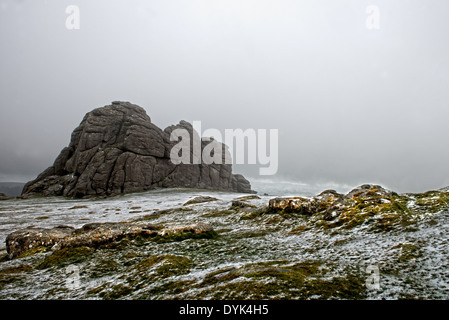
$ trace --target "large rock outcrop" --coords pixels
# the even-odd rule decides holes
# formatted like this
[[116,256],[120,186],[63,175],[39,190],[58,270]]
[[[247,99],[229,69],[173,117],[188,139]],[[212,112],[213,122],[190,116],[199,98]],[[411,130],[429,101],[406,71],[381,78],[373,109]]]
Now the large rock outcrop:
[[[128,102],[114,102],[110,105],[96,109],[86,114],[79,126],[73,131],[70,144],[62,150],[53,165],[40,174],[36,179],[27,183],[24,187],[22,195],[67,196],[71,197],[106,196],[143,191],[158,188],[181,187],[220,190],[247,193],[253,193],[249,182],[241,175],[232,174],[232,164],[174,164],[170,159],[171,148],[179,142],[170,141],[170,133],[178,128],[187,130],[191,135],[197,134],[190,123],[182,121],[177,125],[162,130],[153,124],[143,108]],[[208,142],[202,141],[200,146],[204,148]],[[222,145],[224,151],[228,147]]]

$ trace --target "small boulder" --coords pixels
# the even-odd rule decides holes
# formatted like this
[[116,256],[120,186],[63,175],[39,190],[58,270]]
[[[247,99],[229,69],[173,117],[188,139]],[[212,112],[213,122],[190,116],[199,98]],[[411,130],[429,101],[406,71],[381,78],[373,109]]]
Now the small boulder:
[[6,247],[9,260],[39,247],[48,247],[50,248],[57,244],[64,239],[71,235],[76,230],[72,227],[64,226],[59,226],[55,228],[47,229],[30,227],[16,231],[8,235],[6,239]]
[[214,197],[208,196],[198,196],[192,199],[191,199],[185,203],[184,202],[184,206],[194,204],[202,203],[206,202],[217,201],[218,199]]
[[379,196],[388,198],[394,195],[394,192],[388,190],[378,185],[364,184],[352,190],[345,195],[346,198],[362,197],[366,197]]
[[246,200],[261,199],[259,196],[255,195],[248,195],[246,196],[242,196],[237,198],[237,200],[244,201]]
[[316,213],[316,202],[311,199],[300,197],[293,197],[289,198],[283,197],[277,197],[269,200],[269,208],[272,210],[279,211],[283,210],[284,211],[290,211],[297,212],[309,215]]

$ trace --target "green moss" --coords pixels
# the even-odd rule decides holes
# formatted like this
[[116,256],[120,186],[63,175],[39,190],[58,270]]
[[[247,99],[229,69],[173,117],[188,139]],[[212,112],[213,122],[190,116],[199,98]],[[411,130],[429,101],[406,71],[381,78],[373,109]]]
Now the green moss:
[[213,210],[202,215],[202,217],[218,217],[227,216],[231,214],[235,214],[235,210],[227,209],[223,210]]
[[126,268],[126,271],[117,280],[123,283],[118,286],[114,286],[110,283],[106,283],[88,292],[89,295],[98,296],[108,299],[116,299],[131,292],[143,290],[144,292],[137,298],[154,298],[154,294],[167,293],[162,290],[169,290],[173,292],[182,292],[187,290],[191,287],[185,287],[186,283],[176,281],[166,282],[170,277],[185,274],[189,272],[193,264],[190,258],[183,256],[164,254],[162,255],[156,255],[146,258],[135,264]]
[[115,260],[111,259],[100,259],[102,260],[96,261],[96,262],[92,269],[91,278],[98,278],[117,272],[120,267],[120,266]]
[[152,288],[139,297],[138,299],[153,299],[159,295],[163,294],[164,295],[177,295],[185,292],[191,289],[192,285],[196,282],[193,280],[180,280],[176,281],[172,281],[165,283]]
[[261,222],[265,224],[277,224],[283,221],[288,220],[294,221],[303,218],[305,215],[296,211],[290,210],[282,210],[272,209],[268,207],[262,207],[264,208],[259,208],[251,212],[244,213],[240,219],[243,220],[254,220],[257,222]]
[[201,295],[206,297],[211,296],[215,299],[307,299],[311,298],[320,299],[362,299],[366,297],[365,279],[353,272],[348,271],[346,277],[326,277],[327,271],[320,261],[306,261],[292,265],[285,265],[287,262],[277,261],[271,261],[262,263],[249,264],[239,268],[230,268],[216,271],[207,275],[198,287],[204,288]]
[[244,277],[256,278],[260,278],[269,277],[284,281],[291,285],[301,285],[306,277],[317,273],[321,264],[320,262],[306,261],[301,263],[298,263],[292,266],[283,267],[275,266],[266,263],[264,264],[259,264],[254,266],[250,265],[246,266],[250,272],[244,273]]
[[230,267],[226,268],[214,271],[207,274],[199,286],[200,287],[211,285],[218,283],[227,282],[239,277],[240,276],[237,271],[237,268],[233,267]]
[[94,288],[90,289],[86,292],[87,297],[93,297],[100,296],[104,290],[106,290],[108,286],[108,282],[106,282]]
[[31,256],[35,254],[43,252],[46,252],[50,249],[47,247],[43,246],[39,246],[37,247],[36,247],[24,252],[17,257],[18,258],[22,258]]
[[[351,229],[362,226],[366,226],[372,231],[378,232],[389,231],[399,227],[406,227],[409,232],[417,229],[413,227],[419,220],[419,216],[420,212],[437,212],[449,207],[449,194],[440,192],[429,192],[424,194],[416,195],[416,205],[421,210],[414,210],[410,205],[412,198],[405,195],[399,195],[394,193],[389,196],[377,194],[380,189],[373,188],[366,193],[355,194],[350,198],[335,202],[339,199],[330,196],[326,201],[318,201],[314,204],[316,208],[316,213],[311,216],[305,223],[300,226],[293,228],[291,232],[300,232],[308,230],[312,227],[324,228],[325,230],[338,228],[343,229]],[[266,215],[274,213],[276,217],[267,222],[279,223],[287,217],[297,220],[304,213],[300,209],[293,212],[282,210],[275,211],[268,209],[263,213]],[[309,216],[304,215],[305,219]]]
[[175,242],[182,241],[188,239],[213,239],[218,237],[218,236],[217,232],[213,231],[209,231],[211,232],[206,232],[197,234],[193,232],[181,232],[173,234],[169,234],[162,236],[158,235],[153,237],[147,238],[150,240],[158,243]]
[[86,260],[93,253],[94,249],[86,247],[69,247],[58,250],[54,252],[50,255],[45,258],[41,263],[37,265],[36,269],[44,269],[49,268],[54,266],[58,266],[58,267],[81,262]]
[[[189,239],[214,239],[218,237],[217,231],[212,230],[211,232],[196,233],[189,231],[181,232],[170,234],[161,235],[157,234],[141,234],[126,236],[118,240],[100,245],[96,248],[103,249],[124,249],[130,245],[133,245],[138,247],[147,245],[149,242],[162,243],[177,242]],[[164,227],[160,224],[155,230],[163,229]]]
[[261,216],[265,213],[257,210],[256,210],[255,211],[245,212],[240,216],[240,220],[252,220]]
[[302,224],[296,226],[292,228],[289,232],[291,234],[302,234],[302,233],[307,231],[311,229],[312,227],[311,225],[306,223],[302,223]]
[[447,210],[449,207],[449,193],[437,191],[430,191],[423,194],[417,194],[413,195],[416,197],[415,205],[419,211],[424,211],[430,213],[434,213],[439,212],[443,210]]
[[359,226],[366,225],[373,231],[388,231],[400,226],[407,226],[417,222],[416,215],[407,205],[409,200],[407,197],[395,195],[388,197],[383,197],[375,195],[373,196],[354,197],[346,201],[342,207],[336,209],[336,219],[331,219],[327,218],[326,214],[318,214],[315,218],[316,225],[325,228],[333,228],[340,227],[344,229],[351,229]]
[[345,277],[334,277],[331,279],[313,279],[304,283],[301,293],[302,297],[306,298],[323,299],[366,299],[366,289],[365,278],[351,274],[349,274]]
[[14,274],[28,272],[32,271],[34,269],[29,265],[25,264],[21,264],[20,266],[15,267],[11,267],[1,270],[0,269],[0,274]]
[[397,246],[394,247],[400,247],[401,251],[401,252],[398,259],[399,262],[407,262],[412,259],[419,258],[422,254],[420,249],[417,245],[410,243],[402,243]]
[[25,264],[21,264],[21,265],[15,267],[11,267],[1,270],[0,271],[0,289],[2,289],[6,286],[9,285],[20,286],[24,278],[23,273],[31,272],[34,269],[29,265]]
[[0,289],[2,289],[6,286],[9,285],[20,286],[20,285],[23,280],[23,276],[15,274],[0,274]]
[[183,274],[189,271],[192,266],[192,262],[190,258],[181,256],[165,254],[163,255],[156,255],[146,259],[133,266],[131,270],[142,274],[147,274],[149,270],[154,270],[158,276],[163,277],[167,277],[175,275]]
[[247,280],[241,280],[243,281],[229,283],[214,289],[208,292],[204,292],[204,294],[213,294],[213,299],[228,300],[245,300],[249,299],[254,300],[260,300],[269,298],[273,299],[280,294],[289,293],[285,289],[280,287],[279,284],[271,282],[272,283],[263,283]]
[[106,300],[115,300],[127,295],[131,294],[134,290],[133,288],[127,285],[123,284],[117,284],[119,285],[114,285],[113,287],[106,291],[99,294],[99,296]]

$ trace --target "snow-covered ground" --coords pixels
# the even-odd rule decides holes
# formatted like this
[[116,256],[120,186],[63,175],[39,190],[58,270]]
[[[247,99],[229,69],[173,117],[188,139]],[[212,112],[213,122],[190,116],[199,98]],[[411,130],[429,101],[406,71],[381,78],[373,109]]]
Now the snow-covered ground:
[[[406,298],[449,299],[449,212],[445,211],[426,215],[414,225],[382,232],[372,232],[362,224],[351,229],[335,229],[329,230],[308,226],[308,217],[280,214],[258,214],[258,209],[265,207],[273,196],[266,196],[246,201],[256,207],[249,210],[230,210],[232,200],[245,195],[232,193],[182,189],[167,189],[127,195],[106,199],[72,200],[57,198],[46,198],[4,201],[0,203],[0,240],[3,248],[0,254],[5,254],[4,241],[8,233],[31,225],[48,228],[63,225],[78,227],[91,222],[123,221],[144,218],[156,224],[171,222],[189,223],[202,222],[210,224],[218,233],[217,239],[191,239],[179,242],[134,244],[123,247],[97,250],[92,258],[76,263],[78,281],[75,288],[66,285],[71,276],[66,266],[43,269],[35,268],[49,253],[41,253],[31,256],[0,262],[0,299],[37,299],[74,298],[78,299],[117,298],[133,299],[148,298],[170,299],[175,298],[199,299],[240,297],[237,290],[250,290],[246,298],[262,297],[269,298],[338,298],[389,299]],[[328,285],[343,282],[329,296],[308,289],[313,281]],[[210,195],[220,200],[187,206],[182,206],[186,201],[198,195]],[[310,273],[301,273],[300,278],[294,278],[292,271],[304,263],[317,267]],[[182,257],[190,262],[188,268],[183,269],[165,256]],[[143,274],[140,266],[150,257],[161,257],[161,262],[150,264]],[[175,272],[162,276],[160,263],[177,266]],[[267,287],[280,281],[287,286],[266,293],[259,285]],[[352,285],[362,292],[358,295],[346,295],[345,290],[352,290]],[[15,273],[10,271],[23,266],[31,266],[30,270]],[[215,274],[224,274],[216,280]]]

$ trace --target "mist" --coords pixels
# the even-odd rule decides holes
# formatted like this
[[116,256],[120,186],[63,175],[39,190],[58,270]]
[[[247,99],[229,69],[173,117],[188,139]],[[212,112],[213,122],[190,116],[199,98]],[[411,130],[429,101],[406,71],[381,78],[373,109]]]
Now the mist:
[[[67,1],[55,0],[0,0],[0,181],[29,181],[52,164],[62,148],[68,145],[71,133],[87,112],[117,100],[128,101],[145,108],[154,123],[162,129],[181,120],[202,122],[203,128],[230,129],[277,129],[279,133],[278,174],[268,177],[274,181],[290,181],[304,183],[331,183],[355,186],[362,183],[377,183],[400,192],[419,192],[449,186],[449,149],[446,142],[449,135],[449,19],[449,2],[442,0],[393,2],[389,1],[331,0],[312,1],[262,0],[166,0],[162,1],[124,0]],[[79,29],[68,29],[66,8],[71,4],[79,8]],[[234,170],[252,179],[261,179],[258,165],[235,165]],[[369,28],[369,6],[375,6],[379,13],[376,28]]]

